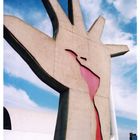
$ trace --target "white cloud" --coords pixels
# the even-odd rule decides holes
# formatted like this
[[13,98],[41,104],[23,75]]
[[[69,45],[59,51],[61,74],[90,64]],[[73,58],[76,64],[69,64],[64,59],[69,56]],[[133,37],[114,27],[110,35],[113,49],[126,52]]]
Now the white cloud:
[[[107,1],[109,4],[113,4],[116,9],[120,12],[124,19],[125,17],[125,20],[130,20],[135,17],[136,17],[136,7],[137,9],[136,4],[136,0],[131,1],[133,0],[108,0]],[[122,20],[124,20],[123,18]]]
[[21,13],[16,9],[14,9],[10,6],[5,4],[4,7],[4,15],[10,15],[18,17],[23,20],[24,20],[23,14],[22,16]]
[[134,41],[132,38],[133,38],[133,35],[129,33],[127,33],[121,30],[118,26],[116,21],[113,17],[106,14],[104,14],[104,16],[106,19],[106,21],[102,37],[102,41],[105,43],[106,43],[110,44],[108,43],[121,44],[125,44],[129,46],[133,46],[135,42]]
[[132,64],[136,63],[136,52],[137,50],[135,44],[136,43],[133,39],[133,34],[129,33],[127,33],[121,30],[117,25],[116,21],[112,18],[105,14],[104,16],[106,17],[106,21],[104,29],[102,36],[102,39],[103,43],[108,44],[123,44],[128,46],[129,50],[129,51],[126,55],[125,53],[125,57],[121,57],[121,59],[125,59],[125,63],[128,64]]
[[36,103],[32,101],[24,90],[13,88],[15,87],[9,86],[4,86],[4,106],[10,106],[14,107],[29,109],[39,109],[39,107]]
[[116,8],[124,17],[128,19],[132,19],[132,18],[136,17],[136,1],[134,0],[114,0],[113,3]]
[[106,1],[110,4],[113,3],[114,0],[108,0]]
[[125,63],[132,66],[132,65],[137,63],[137,56],[136,58],[137,53],[137,49],[136,48],[138,47],[134,46],[133,47],[129,47],[130,51],[127,53],[125,59],[126,57],[126,59]]
[[48,112],[49,114],[56,115],[57,111],[50,109],[45,107],[45,108],[40,106],[35,102],[32,100],[31,99],[28,95],[27,92],[21,89],[18,89],[10,85],[4,85],[4,106],[6,107],[19,108],[35,111],[44,112]]
[[57,95],[58,95],[58,93],[44,83],[36,76],[30,68],[25,62],[12,48],[5,40],[4,43],[4,70],[8,73],[12,75],[26,80],[34,84],[39,87],[51,92]]
[[134,67],[135,69],[136,63],[135,51],[133,52],[131,54],[131,52],[126,55],[121,57],[122,58],[115,58],[112,62],[112,71],[111,88],[111,92],[114,97],[116,111],[118,116],[125,117],[123,118],[128,118],[133,120],[137,120],[137,101],[136,88],[136,84],[134,80],[135,78],[136,80],[136,70],[133,70]]
[[53,37],[53,29],[50,19],[49,18],[47,19],[41,20],[39,24],[35,26],[36,28],[43,32],[47,34],[48,36]]
[[95,21],[101,13],[100,4],[101,6],[101,0],[80,0],[80,3],[83,15],[84,15],[85,24],[87,29],[90,29],[88,28],[92,25],[93,21]]
[[128,118],[134,120],[138,119],[137,118],[137,113],[136,115],[137,109],[137,96],[136,94],[126,81],[126,79],[121,77],[117,75],[112,76],[112,78],[111,83],[112,83],[111,87],[111,91],[114,98],[115,103],[115,107],[117,114],[117,116],[122,116],[120,117]]

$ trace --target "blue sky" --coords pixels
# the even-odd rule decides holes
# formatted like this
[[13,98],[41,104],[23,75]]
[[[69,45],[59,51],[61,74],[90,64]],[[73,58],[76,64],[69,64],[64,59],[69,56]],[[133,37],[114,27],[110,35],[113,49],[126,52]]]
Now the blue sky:
[[[86,30],[88,30],[93,22],[94,22],[100,14],[106,18],[106,22],[104,30],[102,37],[102,42],[107,43],[112,43],[125,44],[129,46],[130,52],[123,56],[116,58],[112,58],[112,67],[111,88],[111,92],[114,97],[119,135],[119,140],[127,140],[128,138],[129,132],[136,132],[136,92],[137,88],[136,85],[137,81],[136,74],[136,18],[136,0],[116,0],[118,1],[110,0],[80,0],[80,3],[84,21]],[[59,94],[55,92],[39,80],[26,64],[19,56],[16,52],[15,53],[5,40],[4,47],[4,90],[5,92],[4,97],[8,100],[5,100],[5,105],[10,106],[23,107],[27,108],[30,106],[32,109],[38,106],[38,108],[57,110],[59,97]],[[4,0],[4,12],[5,14],[17,16],[33,26],[44,32],[50,36],[52,36],[52,26],[47,14],[40,0],[26,0],[22,1],[18,0]],[[24,102],[28,105],[26,106],[22,106],[19,104],[15,104],[11,101],[16,98],[22,100],[17,93],[21,93],[25,98]],[[59,0],[65,11],[67,7],[63,0]],[[9,95],[9,91],[14,92]]]

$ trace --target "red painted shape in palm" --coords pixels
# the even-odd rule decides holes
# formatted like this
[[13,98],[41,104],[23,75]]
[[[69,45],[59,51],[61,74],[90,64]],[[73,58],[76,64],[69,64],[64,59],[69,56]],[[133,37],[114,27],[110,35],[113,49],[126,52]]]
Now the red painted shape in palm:
[[102,140],[102,136],[101,131],[100,121],[98,111],[95,104],[94,98],[95,96],[100,83],[100,78],[93,73],[88,69],[82,66],[80,66],[81,73],[87,83],[89,90],[90,97],[93,102],[94,106],[94,108],[96,116],[96,140]]
[[98,87],[99,87],[100,79],[99,77],[95,75],[95,74],[85,67],[84,66],[80,66],[81,73],[85,80],[86,80],[89,90],[91,100],[93,100],[97,91]]
[[70,50],[66,49],[66,51],[67,51],[76,59],[80,66],[81,75],[82,75],[84,79],[87,83],[89,90],[89,94],[92,101],[93,101],[94,109],[96,117],[96,140],[103,140],[101,131],[101,127],[99,115],[98,111],[95,104],[94,98],[99,87],[100,82],[100,78],[94,73],[89,69],[84,66],[79,62],[77,58],[77,54],[74,52]]

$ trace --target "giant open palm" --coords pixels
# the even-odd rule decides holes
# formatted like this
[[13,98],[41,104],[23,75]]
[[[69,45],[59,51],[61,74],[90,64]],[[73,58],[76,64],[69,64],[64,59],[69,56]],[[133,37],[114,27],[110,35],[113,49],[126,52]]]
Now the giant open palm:
[[[73,14],[71,9],[69,18],[71,19],[71,24],[67,17],[63,12],[59,4],[54,0],[50,0],[50,2],[47,0],[43,0],[44,5],[46,8],[52,21],[53,27],[53,38],[52,38],[28,25],[21,20],[15,17],[9,16],[4,16],[4,37],[9,43],[21,56],[28,64],[38,77],[44,82],[60,93],[60,99],[59,110],[54,140],[110,140],[110,105],[109,101],[110,95],[110,71],[111,57],[119,56],[127,52],[128,50],[127,46],[121,45],[113,45],[103,44],[100,39],[105,21],[104,17],[99,17],[92,26],[88,32],[85,32],[80,11],[79,4],[77,0],[73,0]],[[68,3],[72,4],[71,2]]]

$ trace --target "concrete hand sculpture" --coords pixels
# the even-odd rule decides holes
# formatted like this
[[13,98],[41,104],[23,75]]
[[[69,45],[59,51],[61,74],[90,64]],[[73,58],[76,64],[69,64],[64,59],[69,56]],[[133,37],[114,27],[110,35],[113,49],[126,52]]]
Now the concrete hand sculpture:
[[110,96],[110,73],[111,57],[113,57],[125,54],[128,50],[128,47],[124,45],[103,44],[100,39],[101,37],[105,21],[104,17],[99,17],[92,26],[88,32],[85,32],[81,14],[79,4],[77,0],[69,1],[69,14],[70,23],[67,17],[63,12],[60,6],[56,0],[43,0],[44,5],[49,15],[52,22],[53,28],[53,38],[52,38],[28,25],[21,20],[15,17],[11,16],[4,16],[4,37],[9,43],[21,56],[27,63],[39,78],[44,82],[60,93],[60,99],[59,110],[54,140],[110,140],[110,102],[109,104]]

